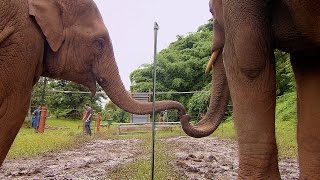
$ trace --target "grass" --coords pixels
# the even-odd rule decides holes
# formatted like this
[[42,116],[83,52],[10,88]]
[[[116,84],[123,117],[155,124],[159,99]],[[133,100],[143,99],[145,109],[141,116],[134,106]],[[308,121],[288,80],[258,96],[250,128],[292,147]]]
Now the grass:
[[236,137],[236,133],[234,128],[234,124],[231,118],[229,118],[222,123],[220,125],[216,131],[212,134],[212,136],[216,136],[222,138],[230,139],[234,139],[235,141]]
[[50,152],[63,150],[71,148],[89,139],[82,135],[82,129],[78,129],[78,126],[81,125],[81,121],[70,120],[48,119],[46,124],[49,129],[45,129],[45,133],[42,134],[33,132],[35,131],[31,128],[21,128],[8,154],[7,158],[11,159],[14,158],[29,157],[41,155]]
[[296,131],[296,122],[292,121],[276,121],[276,137],[277,141],[278,151],[280,157],[297,157],[297,150]]
[[[111,136],[116,133],[115,127],[114,126],[109,130],[106,135],[114,139],[131,139],[133,138],[138,139],[142,139],[143,141],[139,148],[142,150],[142,155],[135,158],[132,162],[120,167],[116,168],[112,170],[108,173],[108,178],[113,179],[140,179],[138,180],[150,179],[151,175],[151,164],[152,136],[151,132],[143,133],[130,133],[118,136]],[[176,137],[180,135],[179,127],[177,127],[172,131],[157,131],[156,135],[155,162],[155,180],[169,179],[171,180],[180,179],[179,175],[175,172],[173,167],[170,163],[174,158],[172,154],[168,152],[166,147],[159,139],[167,138],[172,137]]]
[[297,157],[297,142],[296,138],[297,134],[297,121],[296,116],[297,118],[296,107],[296,95],[293,91],[293,93],[289,93],[282,96],[277,99],[276,116],[276,133],[279,155],[281,157]]

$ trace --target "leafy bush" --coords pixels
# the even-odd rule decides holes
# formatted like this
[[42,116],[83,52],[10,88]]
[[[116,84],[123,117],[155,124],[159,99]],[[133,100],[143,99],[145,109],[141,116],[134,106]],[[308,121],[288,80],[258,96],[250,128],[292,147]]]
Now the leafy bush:
[[197,117],[199,113],[206,112],[209,105],[210,97],[210,93],[209,91],[205,91],[203,92],[195,93],[191,98],[189,101],[188,107],[189,113],[192,117],[193,119]]

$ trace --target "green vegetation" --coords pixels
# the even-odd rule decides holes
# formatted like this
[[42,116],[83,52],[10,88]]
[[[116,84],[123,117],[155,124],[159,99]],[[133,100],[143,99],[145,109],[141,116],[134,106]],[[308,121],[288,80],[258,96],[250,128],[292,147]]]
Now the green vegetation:
[[110,117],[114,122],[121,123],[128,123],[130,119],[129,114],[129,113],[124,111],[118,107],[111,101],[108,101],[110,102],[106,104],[105,108],[102,112],[102,118],[104,119],[108,119]]
[[290,121],[281,121],[277,120],[276,123],[276,133],[277,143],[279,155],[281,157],[297,157],[297,148],[296,133],[297,125],[296,127],[296,122]]
[[[205,67],[210,57],[212,36],[212,21],[209,21],[209,23],[200,27],[197,32],[191,33],[185,37],[181,36],[177,36],[177,40],[169,45],[170,46],[157,54],[157,80],[156,89],[160,92],[179,92],[200,91],[211,82],[211,76],[204,74]],[[152,87],[152,75],[153,65],[149,64],[143,64],[136,70],[131,73],[130,78],[133,85],[131,90],[134,92],[148,92]],[[187,107],[193,94],[157,94],[157,100],[169,99],[178,101],[182,103]],[[189,114],[191,114],[195,117],[200,112],[206,111],[206,104],[198,107],[191,107],[189,110]],[[206,100],[201,97],[200,101],[204,103]],[[210,86],[204,90],[209,91]],[[178,119],[175,117],[171,117],[173,120]],[[193,98],[193,102],[199,101]]]
[[8,154],[8,158],[13,158],[30,157],[35,156],[54,151],[58,151],[68,149],[76,146],[82,143],[88,139],[80,133],[82,133],[82,127],[78,128],[79,124],[81,127],[81,121],[69,120],[47,119],[47,128],[44,134],[34,133],[34,130],[31,128],[21,128]]
[[227,120],[220,124],[220,126],[218,128],[212,135],[213,136],[221,137],[222,138],[231,139],[235,140],[236,138],[236,132],[235,130],[233,120],[232,122],[231,118],[228,118]]
[[297,118],[296,107],[296,93],[294,92],[290,93],[288,93],[282,96],[278,97],[277,102],[276,115],[276,119],[279,121],[291,121],[296,122]]
[[285,157],[296,157],[297,155],[297,143],[296,139],[297,129],[297,123],[296,102],[296,94],[297,93],[293,92],[292,93],[288,93],[282,96],[278,97],[277,101],[276,114],[276,132],[279,155]]
[[[112,170],[112,171],[108,173],[108,178],[113,179],[150,179],[151,175],[151,133],[141,133],[134,135],[135,134],[122,135],[120,139],[133,138],[138,138],[143,140],[143,142],[140,146],[140,149],[142,149],[142,154],[135,158],[133,162]],[[155,153],[155,179],[161,180],[162,179],[169,179],[176,180],[180,179],[173,169],[170,163],[174,158],[173,155],[168,152],[164,144],[157,140],[155,146],[156,146]],[[166,133],[160,132],[160,136],[168,136]],[[176,134],[177,131],[172,134],[170,135]],[[158,135],[156,139],[159,139]]]
[[[79,115],[83,110],[83,105],[86,103],[90,103],[94,110],[101,113],[102,108],[100,103],[101,99],[106,98],[104,94],[99,94],[92,96],[88,89],[88,88],[70,81],[49,79],[47,87],[46,86],[45,103],[51,113],[51,115],[55,115],[57,117],[69,117],[66,115],[72,111],[73,109],[77,110]],[[31,105],[33,108],[37,106],[42,103],[42,96],[43,84],[44,78],[41,78],[38,83],[34,86],[32,96]],[[82,91],[83,92],[88,92],[87,94],[79,93],[69,93],[69,91],[76,92]],[[97,91],[100,91],[102,88],[97,85]]]

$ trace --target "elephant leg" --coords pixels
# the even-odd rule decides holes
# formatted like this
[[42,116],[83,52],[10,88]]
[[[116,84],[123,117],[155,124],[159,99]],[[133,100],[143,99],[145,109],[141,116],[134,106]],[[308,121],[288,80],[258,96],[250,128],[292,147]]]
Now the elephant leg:
[[0,160],[0,165],[2,164],[20,128],[27,114],[27,111],[29,104],[31,94],[31,90],[29,91],[25,90],[30,94],[26,95],[26,92],[22,93],[18,93],[21,95],[11,94],[4,98],[0,105]]
[[276,91],[274,59],[270,26],[267,16],[267,3],[264,1],[251,0],[253,1],[239,0],[237,1],[223,0],[225,27],[224,63],[234,109],[233,114],[238,139],[239,149],[239,179],[280,179],[278,167],[277,147],[275,137],[275,107]]
[[318,179],[320,176],[320,138],[319,134],[320,128],[320,107],[319,103],[320,97],[320,57],[319,53],[320,49],[317,51],[313,51],[317,53],[310,52],[306,53],[297,53],[291,55],[291,60],[293,68],[295,75],[297,86],[297,99],[298,103],[297,107],[298,109],[297,114],[298,112],[298,151],[299,157],[300,175],[301,179]]

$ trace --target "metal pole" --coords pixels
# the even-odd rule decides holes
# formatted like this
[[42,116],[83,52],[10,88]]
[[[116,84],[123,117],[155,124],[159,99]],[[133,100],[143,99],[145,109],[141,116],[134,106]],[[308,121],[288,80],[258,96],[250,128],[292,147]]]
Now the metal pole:
[[154,180],[154,168],[155,164],[154,161],[155,153],[154,155],[155,141],[155,103],[156,79],[156,63],[157,45],[157,32],[159,28],[158,24],[155,21],[154,26],[154,54],[153,71],[153,106],[152,123],[152,149],[151,166],[151,180]]

